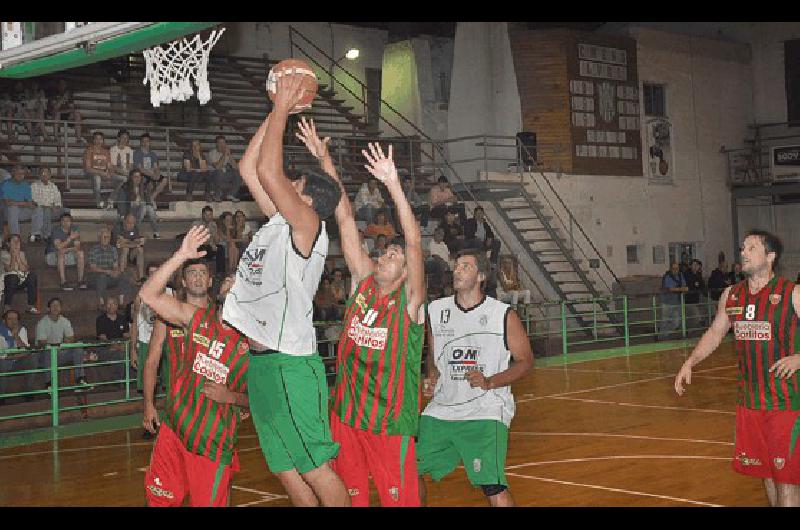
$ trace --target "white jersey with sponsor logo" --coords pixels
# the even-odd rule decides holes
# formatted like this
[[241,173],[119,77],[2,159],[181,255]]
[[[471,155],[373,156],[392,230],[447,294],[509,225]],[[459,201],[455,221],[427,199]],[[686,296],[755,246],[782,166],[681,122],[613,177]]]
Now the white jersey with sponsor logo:
[[[139,310],[136,316],[137,334],[137,342],[149,343],[153,328],[155,318],[155,314],[151,308],[142,302],[140,300]],[[170,287],[166,287],[165,292],[168,294],[172,295],[173,291]]]
[[224,304],[223,318],[245,335],[270,349],[297,356],[312,355],[316,350],[316,334],[312,322],[313,307],[312,302],[320,281],[328,251],[328,239],[324,220],[320,224],[320,230],[308,258],[301,255],[294,246],[291,237],[291,227],[282,215],[277,213],[257,231],[238,264],[236,280]]
[[509,426],[515,412],[514,400],[509,385],[488,391],[472,387],[463,375],[468,371],[478,369],[487,377],[508,369],[511,356],[507,343],[505,320],[509,305],[487,296],[475,307],[465,310],[456,303],[455,296],[432,301],[427,310],[432,334],[431,352],[439,375],[432,399],[422,413],[443,420],[497,420]]

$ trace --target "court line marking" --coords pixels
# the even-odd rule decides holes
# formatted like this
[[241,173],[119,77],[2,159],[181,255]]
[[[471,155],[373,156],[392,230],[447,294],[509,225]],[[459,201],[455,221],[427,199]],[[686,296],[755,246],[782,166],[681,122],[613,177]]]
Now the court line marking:
[[107,449],[136,446],[152,445],[152,442],[134,442],[132,443],[94,446],[78,448],[55,449],[44,451],[21,453],[10,455],[0,455],[0,460],[28,456],[36,456],[48,454],[59,453],[79,452],[98,449]]
[[698,439],[690,439],[676,438],[660,437],[641,435],[632,435],[608,433],[564,433],[542,432],[511,431],[511,434],[530,436],[556,436],[601,437],[612,437],[647,440],[672,441],[695,443],[715,444],[733,446],[733,442]]
[[621,493],[638,496],[650,497],[711,507],[723,507],[723,505],[709,503],[682,498],[664,495],[660,495],[643,492],[608,487],[591,484],[579,483],[573,482],[521,474],[515,473],[506,473],[506,475],[532,480],[536,480],[554,483],[588,488],[609,491],[617,493]]
[[288,496],[280,495],[271,495],[270,497],[266,497],[258,500],[252,501],[245,503],[236,505],[236,507],[247,507],[267,502],[270,502],[281,499],[288,499]]
[[731,415],[735,415],[736,411],[725,411],[713,409],[705,409],[688,407],[653,405],[641,404],[603,400],[580,398],[565,396],[558,396],[551,399],[562,400],[577,401],[590,403],[607,404],[622,406],[656,409],[665,410],[686,411],[711,413]]
[[[642,379],[597,387],[573,391],[533,397],[527,397],[524,399],[519,399],[515,400],[517,404],[543,399],[565,396],[594,391],[615,388],[646,382],[650,382],[668,378],[674,378],[676,375],[666,375],[657,377]],[[731,365],[727,366],[718,367],[695,371],[693,375],[705,372],[717,370],[734,368],[738,365]],[[524,396],[530,396],[530,394],[524,394]]]
[[586,457],[547,461],[530,462],[506,467],[506,469],[517,469],[525,467],[566,463],[580,463],[593,461],[610,460],[650,459],[665,459],[714,460],[731,461],[731,456],[722,457],[697,455],[607,455],[609,456]]
[[[568,369],[566,364],[564,368],[556,367],[547,367],[537,368],[537,370],[583,373],[614,374],[645,375],[673,376],[676,374],[657,371],[641,371],[619,370],[585,369]],[[737,377],[716,376],[701,374],[694,374],[695,377],[700,377],[710,379],[728,380],[733,381],[738,381]]]

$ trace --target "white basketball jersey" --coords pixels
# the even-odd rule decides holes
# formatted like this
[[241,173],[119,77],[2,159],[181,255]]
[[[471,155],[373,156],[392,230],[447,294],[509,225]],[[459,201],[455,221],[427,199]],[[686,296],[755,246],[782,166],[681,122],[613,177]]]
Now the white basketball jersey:
[[312,323],[313,299],[320,281],[328,251],[328,238],[324,221],[321,221],[320,230],[309,257],[305,258],[295,249],[291,236],[291,225],[277,212],[270,220],[257,231],[238,264],[236,280],[224,304],[223,318],[245,335],[271,349],[295,356],[312,355],[316,350],[316,334]]
[[[154,311],[148,306],[142,302],[140,302],[139,310],[136,316],[137,334],[137,341],[145,343],[149,343],[153,328],[155,317]],[[165,292],[171,296],[173,293],[171,287],[166,287]]]
[[509,305],[487,296],[479,305],[463,311],[452,296],[432,302],[427,309],[433,340],[431,347],[436,368],[440,374],[431,400],[422,414],[445,420],[497,420],[509,426],[515,412],[515,406],[510,387],[506,386],[486,391],[478,387],[472,388],[465,378],[465,372],[478,369],[487,377],[506,370],[509,365],[511,354],[507,346],[505,320]]

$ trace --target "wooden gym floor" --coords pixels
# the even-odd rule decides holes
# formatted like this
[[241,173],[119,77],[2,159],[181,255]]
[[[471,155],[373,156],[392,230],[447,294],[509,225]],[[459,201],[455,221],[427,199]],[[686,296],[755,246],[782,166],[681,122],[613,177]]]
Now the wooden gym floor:
[[[518,411],[512,424],[507,470],[511,490],[519,506],[767,506],[760,480],[738,475],[731,470],[736,383],[736,369],[732,343],[727,343],[697,368],[687,393],[679,399],[673,391],[673,378],[689,351],[685,349],[654,352],[558,365],[550,360],[539,362],[532,375],[514,388]],[[152,442],[140,439],[141,428],[114,431],[0,449],[0,506],[144,506],[143,470],[148,465]],[[290,504],[276,478],[267,471],[251,421],[247,420],[240,435],[241,470],[234,478],[231,506],[286,506]],[[486,506],[481,490],[471,488],[461,467],[438,484],[428,481],[428,506]]]

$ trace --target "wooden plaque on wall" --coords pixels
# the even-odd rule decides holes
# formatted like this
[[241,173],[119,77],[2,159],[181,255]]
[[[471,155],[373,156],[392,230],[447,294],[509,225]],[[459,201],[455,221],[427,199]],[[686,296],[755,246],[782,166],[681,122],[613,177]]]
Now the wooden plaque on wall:
[[641,106],[639,92],[635,39],[626,37],[565,30],[510,31],[510,39],[521,102],[523,130],[537,133],[539,160],[546,170],[557,170],[578,174],[619,175],[642,176],[641,145]]

